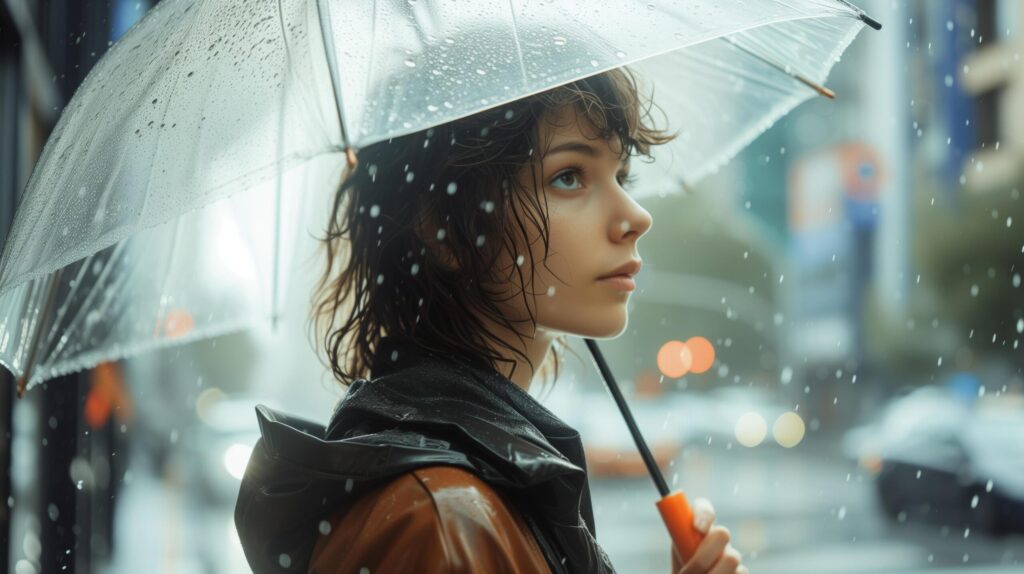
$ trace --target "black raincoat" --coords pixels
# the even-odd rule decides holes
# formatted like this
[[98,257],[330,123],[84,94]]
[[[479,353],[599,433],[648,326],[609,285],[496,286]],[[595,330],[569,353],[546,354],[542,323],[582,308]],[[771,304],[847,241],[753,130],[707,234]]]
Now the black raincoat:
[[235,522],[248,562],[255,572],[305,572],[318,534],[318,521],[354,502],[360,495],[404,473],[425,466],[450,465],[466,469],[511,497],[537,540],[553,573],[614,573],[614,568],[596,541],[593,513],[580,435],[507,378],[491,368],[432,354],[407,339],[384,337],[376,351],[371,379],[354,381],[326,427],[260,406],[256,410],[262,436],[256,445],[242,481],[235,511]]

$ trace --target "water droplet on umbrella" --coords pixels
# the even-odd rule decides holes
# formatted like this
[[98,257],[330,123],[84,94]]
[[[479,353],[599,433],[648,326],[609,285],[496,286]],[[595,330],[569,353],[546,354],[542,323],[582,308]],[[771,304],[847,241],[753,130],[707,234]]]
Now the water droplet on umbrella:
[[416,63],[411,59],[408,58],[404,60],[404,63],[407,67],[412,68],[416,67]]

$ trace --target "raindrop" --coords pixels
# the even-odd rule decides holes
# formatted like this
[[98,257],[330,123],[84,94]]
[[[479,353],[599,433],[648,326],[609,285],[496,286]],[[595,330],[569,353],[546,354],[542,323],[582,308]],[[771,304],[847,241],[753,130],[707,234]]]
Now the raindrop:
[[438,230],[436,236],[438,240],[442,240],[445,238],[446,234],[446,230],[442,228]]
[[951,75],[947,74],[944,79],[945,87],[949,88],[953,86],[953,78]]
[[626,56],[625,52],[621,51],[616,51],[615,53],[616,57],[620,58],[621,59],[626,57]]
[[972,297],[977,297],[979,293],[980,289],[978,285],[973,283],[970,289],[970,293]]
[[561,36],[555,36],[553,39],[554,44],[557,46],[563,46],[565,45],[567,41],[565,37]]
[[549,286],[547,290],[546,294],[548,297],[552,297],[555,295],[556,289],[554,286]]
[[59,510],[56,504],[50,503],[47,509],[48,515],[51,520],[55,522],[59,517]]
[[346,479],[345,486],[344,486],[346,493],[351,493],[352,491],[354,482],[353,479],[349,478],[350,479]]
[[978,505],[979,501],[979,496],[975,494],[972,498],[970,505],[971,509],[976,509]]
[[419,264],[414,263],[411,268],[411,274],[414,276],[418,274],[419,270]]
[[432,104],[428,104],[427,106],[427,110],[432,113],[436,112],[440,109],[438,107]]
[[406,174],[406,178],[405,179],[407,183],[411,183],[414,179],[414,172],[411,171]]
[[448,195],[453,195],[456,193],[458,185],[454,182],[450,182],[452,183],[449,183],[446,189]]
[[411,68],[415,68],[416,64],[412,59],[408,58],[404,60],[404,64],[408,67]]
[[847,510],[846,506],[841,506],[838,510],[837,516],[839,520],[844,520],[846,515]]
[[375,218],[379,215],[380,211],[380,209],[379,205],[375,204],[371,206],[370,211],[370,216],[371,218]]
[[291,559],[289,555],[283,553],[279,555],[278,560],[279,565],[283,568],[289,568],[291,565]]
[[941,356],[939,356],[937,362],[937,366],[940,367],[942,366],[943,361],[943,357]]
[[482,69],[478,68],[477,67],[476,72],[479,75],[486,75],[486,71]]
[[384,279],[384,275],[379,273],[376,279],[376,283],[377,285],[381,285],[382,284]]
[[175,444],[177,442],[178,438],[178,433],[177,429],[172,429],[169,436],[169,441],[170,439],[171,444]]
[[359,573],[360,574],[370,574],[370,569],[366,567],[361,567]]
[[494,202],[489,200],[481,203],[481,208],[487,213],[492,213],[494,210]]
[[[516,265],[521,267],[524,262],[524,258],[525,259],[523,255],[517,255],[516,260]],[[1019,328],[1022,324],[1020,321],[1018,325]]]
[[591,59],[590,63],[592,67],[597,67],[599,66],[599,62],[596,60]]
[[1012,217],[1007,217],[1006,222],[1006,227],[1009,228],[1012,226]]
[[1017,321],[1016,325],[1016,329],[1018,333],[1024,333],[1024,318],[1022,318]]
[[947,19],[946,26],[947,31],[953,31],[954,25],[952,21]]
[[328,535],[331,531],[331,524],[326,520],[321,520],[318,525],[319,532],[323,535]]
[[985,489],[989,494],[992,490],[994,485],[993,479],[992,481],[991,479],[987,481]]
[[485,236],[483,235],[478,235],[476,239],[476,246],[479,247],[483,246],[485,242]]

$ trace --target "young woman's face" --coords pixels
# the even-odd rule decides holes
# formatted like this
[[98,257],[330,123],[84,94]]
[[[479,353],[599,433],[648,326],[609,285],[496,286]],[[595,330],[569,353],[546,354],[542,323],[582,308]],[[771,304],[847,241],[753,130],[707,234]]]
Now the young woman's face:
[[[598,280],[624,264],[641,259],[636,242],[652,227],[652,217],[621,187],[629,171],[628,158],[621,161],[619,141],[601,139],[591,123],[569,105],[539,124],[539,140],[547,153],[519,172],[520,183],[527,189],[534,189],[543,206],[542,194],[546,195],[548,213],[549,249],[546,268],[542,262],[544,248],[539,231],[525,218],[536,270],[529,269],[531,258],[524,255],[521,266],[529,296],[531,271],[536,273],[533,289],[537,296],[535,314],[539,336],[575,335],[592,338],[605,338],[619,335],[625,330],[628,318],[626,305],[632,292],[613,281]],[[520,294],[505,302],[507,317],[523,321],[529,316]],[[517,262],[514,256],[500,260],[500,268],[507,274]],[[506,293],[518,293],[518,275],[513,275],[513,282]]]

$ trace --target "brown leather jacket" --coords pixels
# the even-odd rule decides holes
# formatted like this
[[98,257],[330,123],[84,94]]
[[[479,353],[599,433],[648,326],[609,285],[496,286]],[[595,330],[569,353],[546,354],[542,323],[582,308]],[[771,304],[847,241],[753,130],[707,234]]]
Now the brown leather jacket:
[[368,572],[379,574],[412,572],[445,574],[474,573],[505,574],[550,573],[540,547],[515,506],[486,483],[471,473],[459,468],[447,466],[432,466],[413,470],[364,495],[347,511],[339,512],[319,525],[322,535],[313,550],[309,571],[313,574],[334,574]]
[[[449,567],[454,572],[551,572],[555,574],[614,574],[615,568],[597,540],[585,459],[580,435],[504,376],[471,357],[458,359],[421,349],[416,342],[384,337],[376,351],[371,378],[354,381],[326,426],[258,405],[257,416],[261,432],[243,477],[235,510],[235,522],[247,560],[255,573],[352,572],[410,571],[399,566],[415,559],[414,573]],[[448,478],[430,486],[436,474]]]

